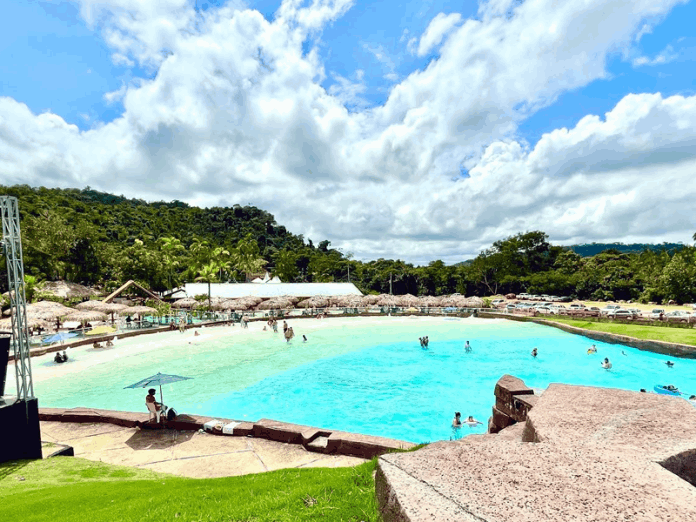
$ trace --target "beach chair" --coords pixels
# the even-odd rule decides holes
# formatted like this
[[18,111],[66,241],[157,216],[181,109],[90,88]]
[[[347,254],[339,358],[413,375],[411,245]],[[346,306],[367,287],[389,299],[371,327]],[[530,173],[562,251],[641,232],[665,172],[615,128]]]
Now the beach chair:
[[161,416],[162,410],[157,410],[155,404],[146,402],[146,406],[149,412],[149,420],[153,420],[153,416],[156,420],[157,424],[159,424]]

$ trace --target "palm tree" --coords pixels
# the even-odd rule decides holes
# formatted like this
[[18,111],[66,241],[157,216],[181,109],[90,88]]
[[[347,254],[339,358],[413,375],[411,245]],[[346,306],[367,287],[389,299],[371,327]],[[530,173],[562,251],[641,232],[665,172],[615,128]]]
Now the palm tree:
[[260,250],[257,243],[253,238],[252,234],[248,234],[244,239],[240,239],[235,250],[234,248],[231,255],[233,265],[241,271],[245,273],[245,277],[247,281],[250,274],[257,272],[267,264],[267,261],[260,257]]
[[179,261],[175,259],[175,255],[186,250],[179,239],[172,237],[163,237],[159,239],[161,246],[161,250],[163,253],[163,260],[168,273],[169,288],[172,288],[172,277],[173,269],[179,265]]
[[208,293],[209,309],[211,306],[211,283],[216,281],[217,277],[218,267],[214,262],[210,262],[202,267],[199,271],[199,276],[195,278],[195,281],[208,283]]

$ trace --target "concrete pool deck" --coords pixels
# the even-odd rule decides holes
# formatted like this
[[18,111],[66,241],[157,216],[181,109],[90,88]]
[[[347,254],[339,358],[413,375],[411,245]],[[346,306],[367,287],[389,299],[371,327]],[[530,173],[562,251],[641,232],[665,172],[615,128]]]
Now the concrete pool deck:
[[105,423],[70,423],[50,421],[41,421],[41,432],[43,441],[72,446],[76,457],[113,464],[135,467],[192,478],[212,478],[243,475],[287,468],[326,467],[349,467],[364,463],[365,459],[342,455],[327,455],[307,451],[304,446],[248,437],[223,437],[195,431],[181,431],[172,429],[144,430]]

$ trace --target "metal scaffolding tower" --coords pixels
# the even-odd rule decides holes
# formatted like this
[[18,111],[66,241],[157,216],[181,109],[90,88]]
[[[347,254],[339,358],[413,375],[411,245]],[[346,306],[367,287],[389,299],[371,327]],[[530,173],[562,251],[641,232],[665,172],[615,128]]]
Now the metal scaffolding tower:
[[12,344],[14,352],[17,399],[26,402],[34,398],[29,346],[29,339],[27,323],[23,264],[18,203],[17,198],[8,196],[0,196],[0,213],[2,220],[2,252],[6,258],[12,315]]

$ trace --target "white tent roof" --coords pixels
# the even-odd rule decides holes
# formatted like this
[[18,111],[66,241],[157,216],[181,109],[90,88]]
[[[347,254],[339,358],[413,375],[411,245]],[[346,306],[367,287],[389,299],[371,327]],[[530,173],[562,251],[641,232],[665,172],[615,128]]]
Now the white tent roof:
[[[247,283],[211,283],[211,297],[234,298],[249,296],[256,296],[266,298],[281,296],[310,297],[314,296],[363,295],[353,283],[281,283],[269,284]],[[188,297],[193,297],[197,295],[208,294],[208,283],[185,283],[185,289]]]

